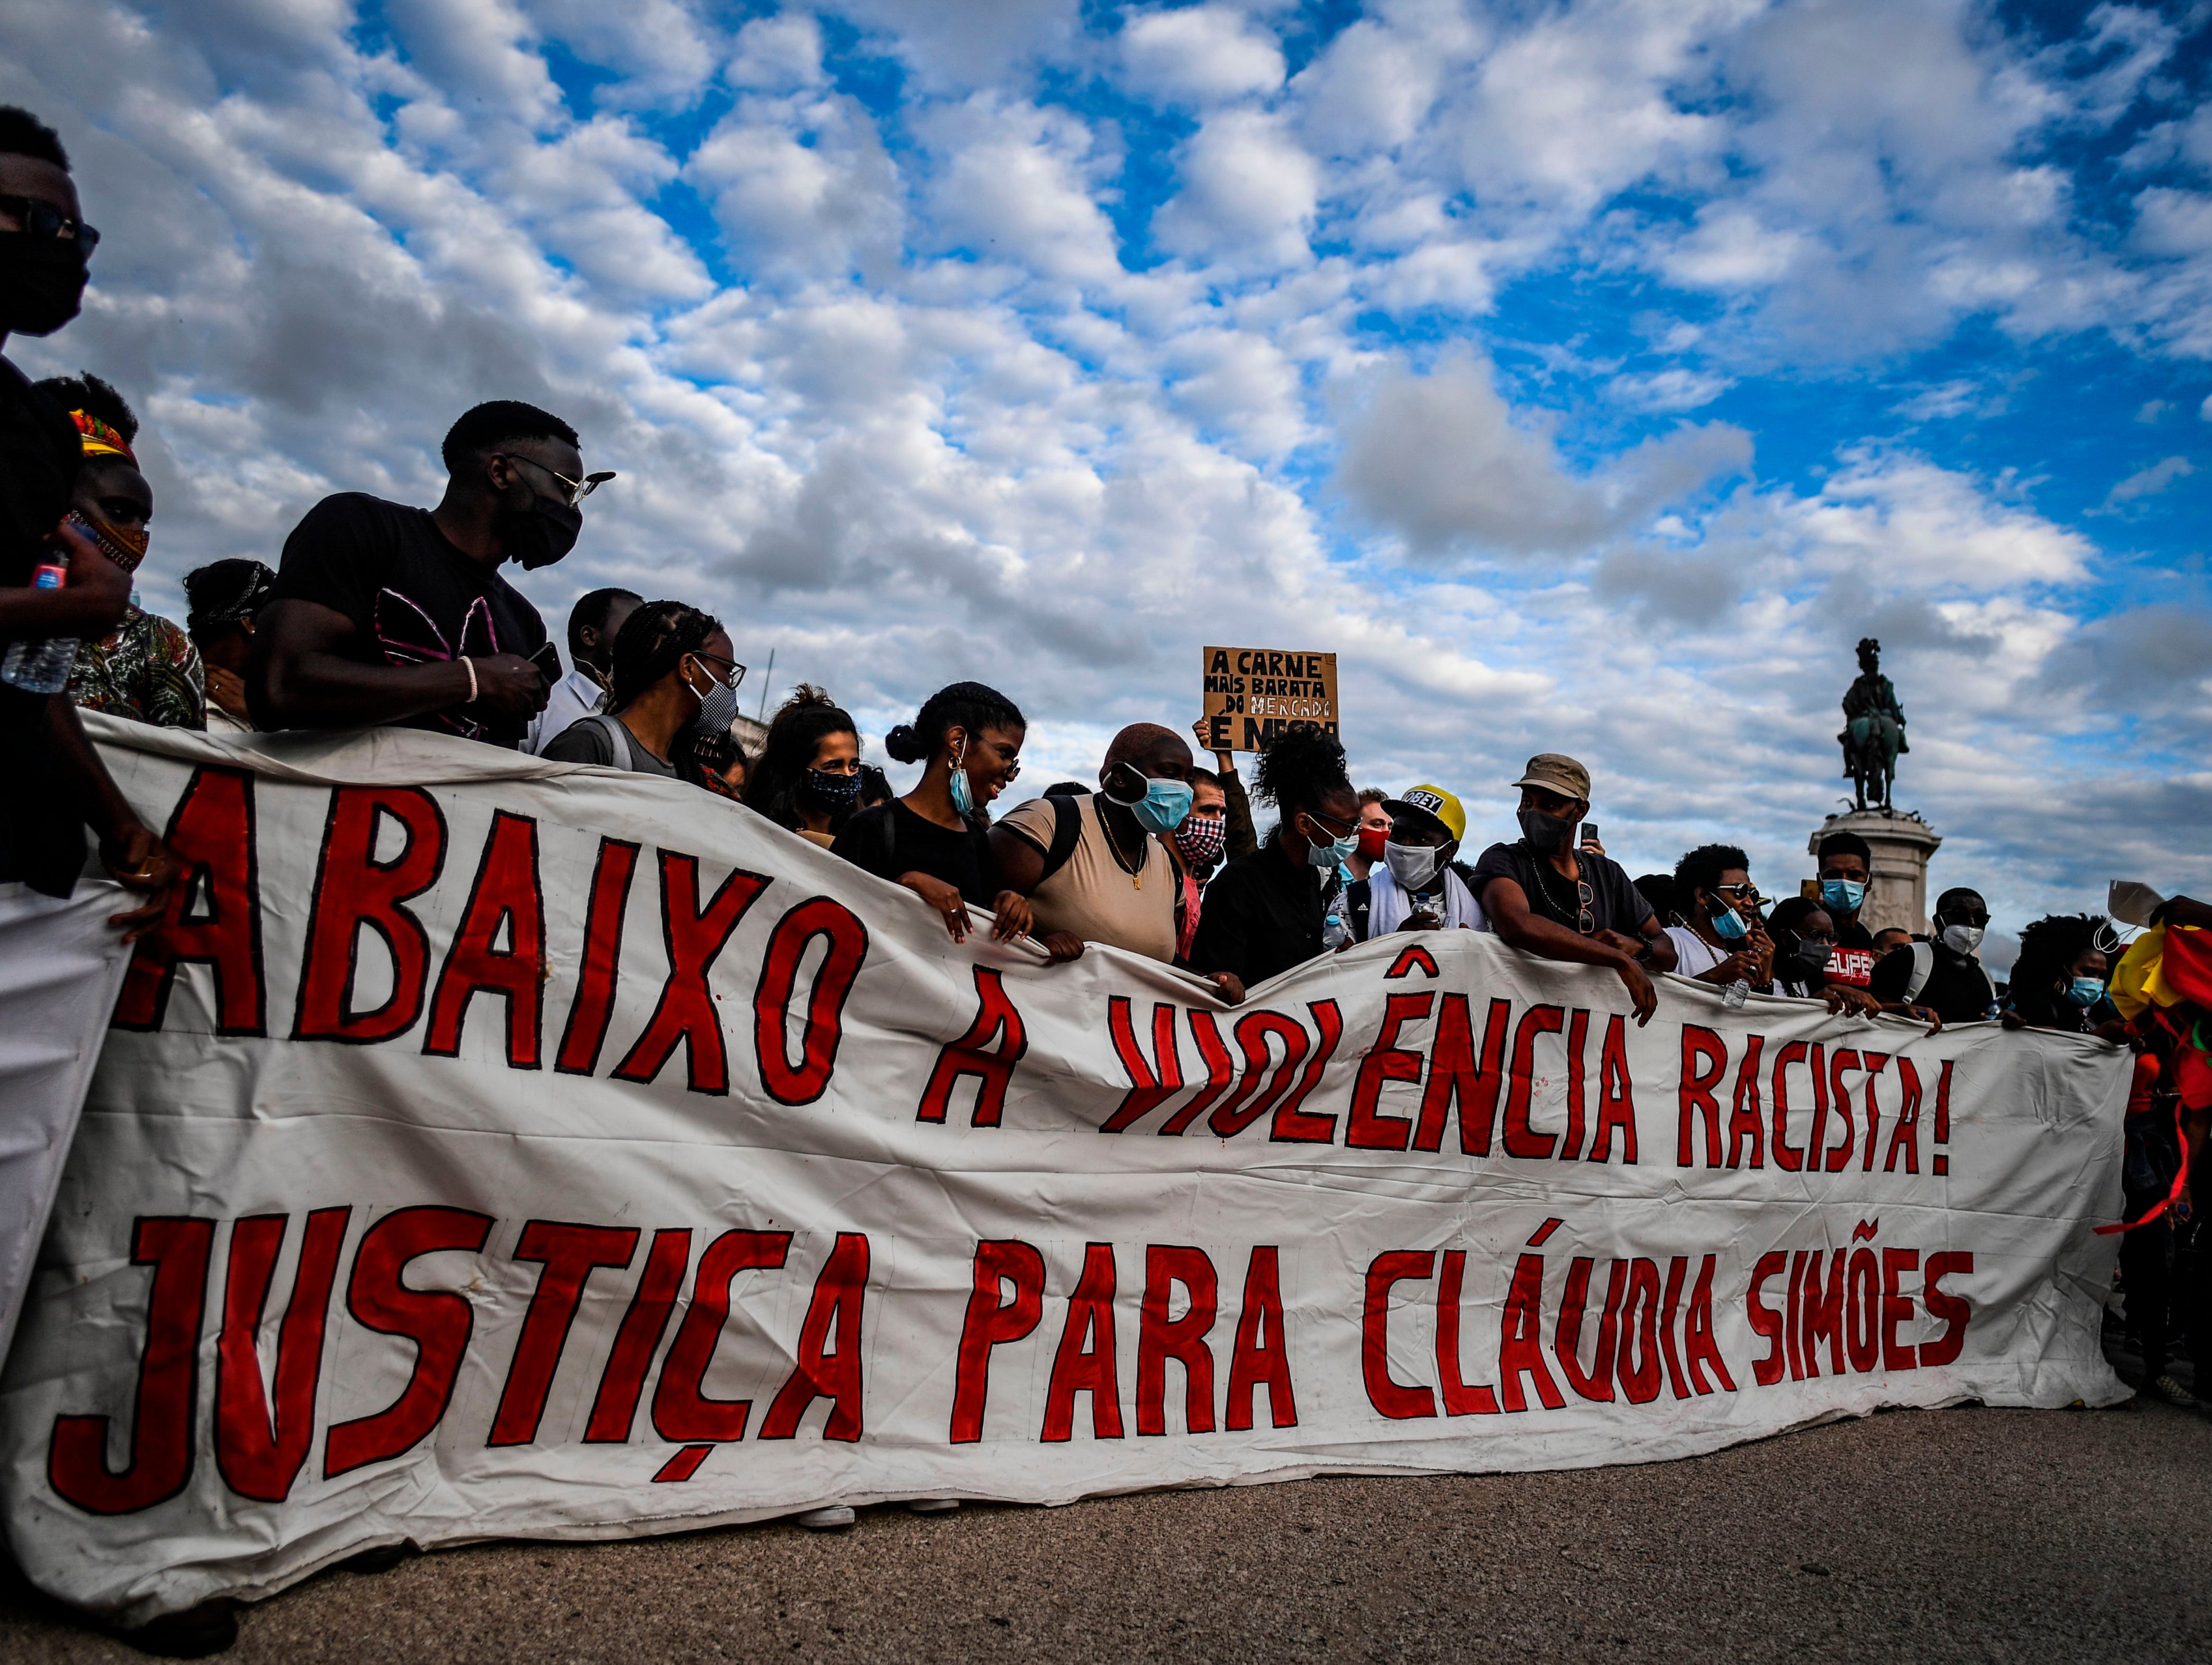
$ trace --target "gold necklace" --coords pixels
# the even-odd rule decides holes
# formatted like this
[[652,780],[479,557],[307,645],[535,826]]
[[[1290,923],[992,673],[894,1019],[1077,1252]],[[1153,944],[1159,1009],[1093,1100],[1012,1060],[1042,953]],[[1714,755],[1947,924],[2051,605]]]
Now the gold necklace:
[[1133,870],[1123,855],[1104,808],[1100,806],[1096,809],[1099,823],[1110,852],[1118,867],[1132,877],[1133,889],[1141,892],[1143,871],[1149,863],[1150,850],[1141,844],[1138,865]]

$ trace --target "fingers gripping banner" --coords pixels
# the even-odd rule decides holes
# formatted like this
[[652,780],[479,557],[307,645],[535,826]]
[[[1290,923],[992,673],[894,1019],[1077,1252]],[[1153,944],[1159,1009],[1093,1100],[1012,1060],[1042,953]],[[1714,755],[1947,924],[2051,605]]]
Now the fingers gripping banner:
[[2116,1210],[2125,1056],[2081,1038],[1832,1018],[1818,1003],[1756,999],[1735,1013],[1707,987],[1670,979],[1644,1028],[1612,975],[1539,961],[1465,931],[1394,936],[1289,974],[1225,1009],[1195,980],[1109,950],[1063,967],[976,939],[957,948],[918,900],[707,793],[407,732],[234,744],[107,722],[96,730],[127,793],[192,866],[193,881],[126,976],[0,1392],[0,1482],[12,1550],[45,1589],[133,1621],[222,1594],[264,1595],[367,1546],[504,1536],[611,1537],[760,1518],[822,1504],[949,1495],[1053,1504],[1114,1491],[1353,1472],[1528,1469],[1675,1457],[1884,1405],[2106,1403],[2122,1395],[2097,1344],[2114,1246],[2089,1230]]

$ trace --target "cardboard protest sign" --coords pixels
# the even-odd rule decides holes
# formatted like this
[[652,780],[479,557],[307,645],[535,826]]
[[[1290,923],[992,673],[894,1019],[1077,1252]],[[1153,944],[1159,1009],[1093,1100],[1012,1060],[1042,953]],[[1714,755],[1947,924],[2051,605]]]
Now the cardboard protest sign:
[[1208,726],[1207,750],[1262,751],[1287,723],[1310,720],[1334,734],[1340,729],[1336,654],[1291,650],[1207,647],[1203,648],[1203,715]]
[[0,1391],[0,1511],[14,1555],[41,1589],[131,1623],[219,1595],[264,1595],[379,1542],[627,1536],[921,1496],[1060,1503],[1100,1492],[1352,1472],[1499,1471],[1679,1457],[1887,1405],[2112,1403],[2125,1395],[2099,1348],[2113,1255],[2128,1054],[2087,1036],[1875,1020],[1670,978],[1646,1027],[1607,971],[1539,960],[1468,930],[1394,935],[1300,966],[1225,1008],[1199,980],[1107,948],[1062,966],[979,933],[957,947],[925,904],[738,806],[670,781],[556,764],[413,731],[233,741],[88,717],[123,787],[196,873],[170,922],[130,964]]

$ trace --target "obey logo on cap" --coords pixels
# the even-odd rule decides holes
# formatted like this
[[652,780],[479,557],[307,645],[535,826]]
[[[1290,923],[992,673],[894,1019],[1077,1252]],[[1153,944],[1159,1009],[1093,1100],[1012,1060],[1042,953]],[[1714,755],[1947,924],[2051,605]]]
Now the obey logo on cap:
[[1441,794],[1425,787],[1415,787],[1405,793],[1402,801],[1412,807],[1436,815],[1443,808],[1444,799]]

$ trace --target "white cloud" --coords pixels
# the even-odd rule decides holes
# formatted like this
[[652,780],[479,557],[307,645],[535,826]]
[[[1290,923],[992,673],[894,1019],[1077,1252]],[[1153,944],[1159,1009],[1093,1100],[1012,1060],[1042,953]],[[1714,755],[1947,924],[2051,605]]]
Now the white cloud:
[[1615,401],[1631,409],[1653,412],[1678,412],[1698,408],[1712,402],[1733,385],[1731,378],[1679,367],[1660,371],[1617,376],[1608,384],[1607,391]]
[[854,99],[834,94],[816,98],[744,97],[684,164],[684,179],[709,202],[734,257],[745,267],[771,277],[841,277],[856,271],[879,282],[896,266],[901,238],[902,206],[896,170],[865,110]]
[[2123,504],[2160,495],[2178,481],[2197,471],[2185,456],[2169,456],[2129,476],[2112,487],[2106,499],[2107,506]]
[[1209,116],[1179,158],[1180,192],[1158,215],[1155,226],[1166,246],[1191,257],[1212,258],[1233,267],[1277,268],[1303,264],[1311,257],[1305,235],[1316,211],[1319,166],[1292,138],[1279,117],[1235,108]]
[[1119,39],[1123,78],[1133,91],[1167,101],[1205,105],[1272,92],[1282,84],[1285,64],[1278,43],[1245,15],[1226,6],[1209,4],[1139,14],[1124,22]]

